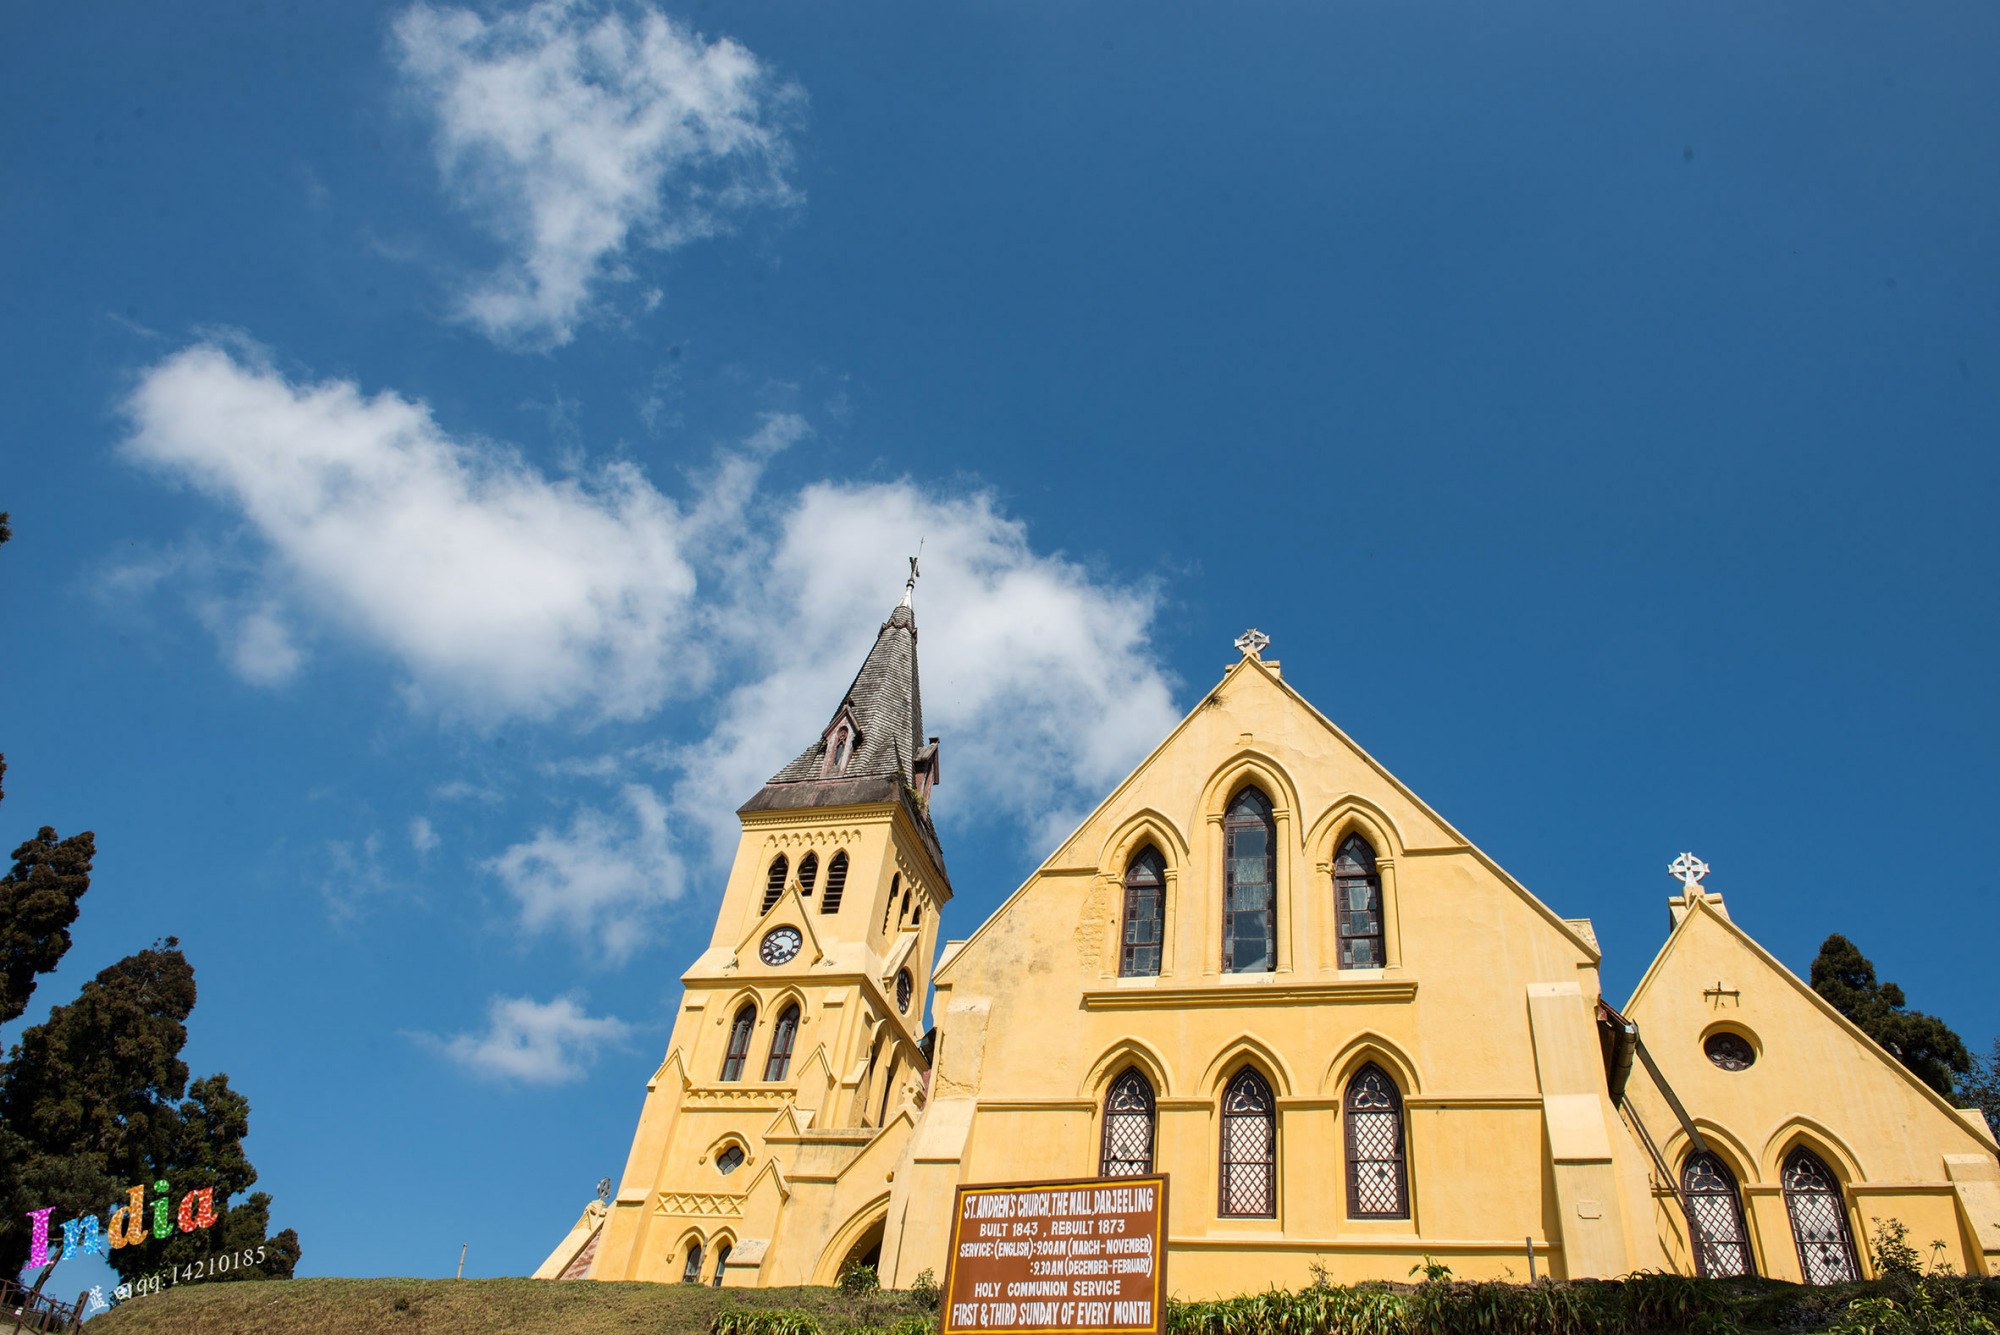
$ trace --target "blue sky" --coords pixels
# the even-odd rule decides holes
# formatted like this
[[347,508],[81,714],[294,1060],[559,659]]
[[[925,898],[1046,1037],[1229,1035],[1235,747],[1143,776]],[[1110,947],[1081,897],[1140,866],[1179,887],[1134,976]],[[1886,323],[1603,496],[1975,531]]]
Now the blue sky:
[[819,730],[922,541],[925,705],[948,755],[937,803],[963,937],[1220,673],[1245,626],[1265,629],[1290,681],[1560,913],[1596,920],[1610,994],[1624,997],[1665,933],[1666,862],[1686,847],[1708,859],[1737,919],[1800,972],[1835,929],[1982,1049],[2000,1029],[1992,1001],[2000,383],[2000,92],[1989,75],[2000,19],[1985,5],[1083,5],[309,6],[254,3],[22,7],[0,52],[0,460],[17,540],[0,552],[5,837],[95,829],[98,870],[66,965],[36,993],[32,1020],[114,958],[176,933],[198,969],[190,1064],[227,1073],[254,1103],[252,1155],[312,1274],[445,1274],[526,1274],[621,1160],[687,964],[708,931],[735,806]]

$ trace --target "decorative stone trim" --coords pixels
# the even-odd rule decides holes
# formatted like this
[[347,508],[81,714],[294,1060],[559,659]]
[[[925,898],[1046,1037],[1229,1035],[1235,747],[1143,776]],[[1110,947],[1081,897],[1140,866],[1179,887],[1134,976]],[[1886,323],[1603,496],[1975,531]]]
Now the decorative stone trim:
[[1365,982],[1303,983],[1237,985],[1228,984],[1196,987],[1086,991],[1082,997],[1084,1009],[1094,1011],[1317,1004],[1405,1004],[1415,1000],[1417,982],[1370,981]]

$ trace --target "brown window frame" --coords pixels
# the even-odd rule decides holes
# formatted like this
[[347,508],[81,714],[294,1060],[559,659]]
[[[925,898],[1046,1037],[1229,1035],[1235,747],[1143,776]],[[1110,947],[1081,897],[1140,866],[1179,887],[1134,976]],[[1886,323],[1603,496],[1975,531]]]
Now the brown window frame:
[[[1706,1278],[1746,1276],[1756,1277],[1757,1269],[1749,1238],[1739,1187],[1735,1175],[1720,1156],[1711,1151],[1705,1154],[1691,1151],[1684,1159],[1681,1174],[1682,1193],[1687,1200],[1696,1235],[1693,1248],[1698,1276]],[[1699,1208],[1698,1201],[1726,1200],[1728,1212],[1720,1222],[1733,1225],[1736,1236],[1734,1240],[1711,1238],[1708,1212]],[[1712,1257],[1711,1251],[1734,1247],[1740,1254],[1741,1269],[1731,1269],[1716,1264],[1720,1256]],[[1717,1185],[1713,1187],[1699,1183],[1698,1170],[1706,1172]]]
[[[1273,804],[1263,791],[1253,785],[1239,790],[1231,799],[1224,818],[1225,860],[1225,900],[1223,917],[1221,973],[1275,972],[1277,944],[1275,878],[1278,848]],[[1240,860],[1235,854],[1236,836],[1254,827],[1265,832],[1265,892],[1263,909],[1237,908],[1237,865]],[[1237,913],[1262,913],[1264,920],[1264,964],[1261,969],[1237,967],[1235,921]]]
[[[1221,1133],[1218,1156],[1218,1216],[1226,1218],[1276,1218],[1278,1201],[1278,1159],[1276,1101],[1270,1082],[1253,1066],[1245,1065],[1231,1078],[1223,1093],[1220,1121]],[[1265,1197],[1262,1209],[1238,1209],[1231,1206],[1243,1199],[1240,1190],[1232,1202],[1231,1167],[1265,1166]],[[1237,1121],[1261,1121],[1264,1127],[1264,1158],[1230,1158],[1237,1139],[1232,1133],[1232,1123]],[[1262,1109],[1231,1110],[1237,1102],[1239,1088],[1257,1093],[1263,1102]]]
[[[1149,1175],[1153,1170],[1157,1133],[1157,1104],[1151,1081],[1138,1066],[1130,1066],[1113,1081],[1106,1093],[1101,1126],[1099,1177],[1108,1178]],[[1140,1118],[1144,1125],[1144,1159],[1114,1156],[1114,1138],[1121,1130],[1123,1121]]]
[[[1816,1285],[1858,1281],[1862,1275],[1851,1224],[1848,1218],[1846,1195],[1841,1182],[1824,1159],[1804,1146],[1795,1146],[1785,1157],[1781,1170],[1781,1184],[1789,1225],[1798,1254],[1803,1282]],[[1795,1203],[1809,1198],[1824,1199],[1837,1228],[1847,1276],[1815,1279],[1815,1273],[1829,1273],[1827,1256],[1815,1258],[1808,1253],[1808,1247],[1828,1248],[1836,1239],[1803,1237],[1801,1233],[1800,1209]],[[1825,1181],[1826,1188],[1803,1188],[1795,1186],[1801,1171],[1809,1166]]]
[[779,1082],[787,1078],[801,1014],[799,1005],[795,1002],[786,1007],[780,1014],[775,1024],[763,1076],[764,1082]]
[[[1164,939],[1165,860],[1155,847],[1149,844],[1137,852],[1128,863],[1124,881],[1124,898],[1121,925],[1121,954],[1119,972],[1121,977],[1159,976],[1162,972]],[[1135,929],[1147,926],[1151,929],[1151,941],[1134,941]],[[1150,951],[1150,967],[1145,967],[1143,952]]]
[[[1397,1082],[1379,1065],[1370,1061],[1354,1073],[1342,1093],[1342,1114],[1346,1184],[1347,1216],[1354,1219],[1410,1219],[1405,1119],[1403,1097]],[[1361,1176],[1366,1166],[1388,1165],[1393,1168],[1396,1205],[1391,1209],[1363,1209],[1361,1198]],[[1374,1117],[1386,1115],[1393,1118],[1394,1135],[1390,1154],[1363,1154],[1364,1147],[1359,1142],[1361,1128],[1356,1115]],[[1387,1110],[1375,1104],[1358,1106],[1369,1077],[1377,1078],[1391,1105]]]
[[[1381,878],[1376,853],[1371,843],[1358,833],[1351,833],[1340,844],[1333,863],[1334,909],[1336,928],[1336,955],[1338,969],[1386,967],[1386,930]],[[1341,873],[1341,863],[1349,858],[1349,850],[1358,848],[1366,857],[1356,862],[1363,870],[1360,875]],[[1366,941],[1370,943],[1370,963],[1353,963],[1349,942]],[[1372,915],[1374,929],[1373,933],[1351,931],[1356,913]],[[1350,909],[1351,891],[1358,886],[1366,891],[1367,907],[1361,910]]]
[[767,882],[760,908],[760,913],[769,913],[782,896],[790,863],[786,856],[781,853],[772,860],[767,873]]
[[756,1022],[756,1007],[754,1003],[747,1003],[738,1010],[732,1021],[727,1048],[720,1076],[721,1082],[740,1082],[747,1059],[749,1044]]

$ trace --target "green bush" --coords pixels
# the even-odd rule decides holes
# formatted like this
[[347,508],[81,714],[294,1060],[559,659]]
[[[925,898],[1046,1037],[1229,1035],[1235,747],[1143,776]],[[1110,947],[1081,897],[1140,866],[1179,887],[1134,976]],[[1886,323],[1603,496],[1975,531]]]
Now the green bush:
[[942,1293],[933,1270],[926,1268],[917,1275],[909,1291],[909,1297],[925,1310],[935,1310],[941,1300]]
[[837,1280],[837,1286],[842,1293],[851,1296],[863,1296],[879,1292],[881,1287],[876,1267],[856,1262],[842,1267]]

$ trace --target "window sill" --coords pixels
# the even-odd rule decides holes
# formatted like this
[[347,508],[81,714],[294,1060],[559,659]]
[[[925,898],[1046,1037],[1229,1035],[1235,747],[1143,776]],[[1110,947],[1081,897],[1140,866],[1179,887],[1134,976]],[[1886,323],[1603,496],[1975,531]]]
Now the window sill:
[[1133,1009],[1344,1004],[1405,1004],[1414,1000],[1418,983],[1413,979],[1390,980],[1379,977],[1327,982],[1214,983],[1197,986],[1163,987],[1125,987],[1083,992],[1082,1008],[1092,1011]]

